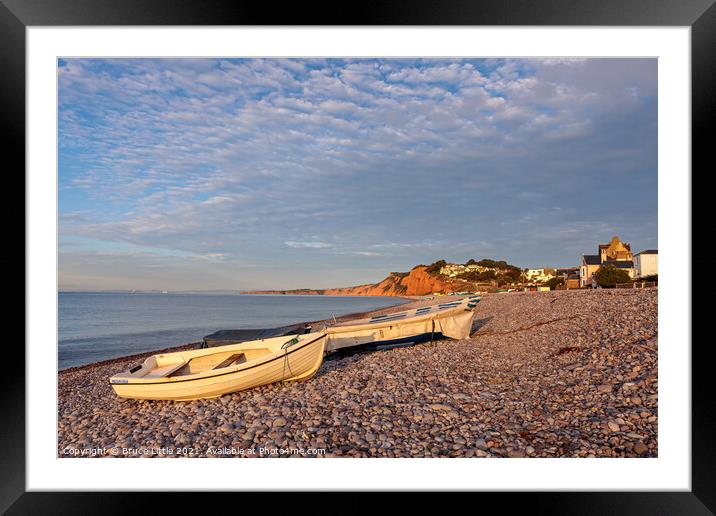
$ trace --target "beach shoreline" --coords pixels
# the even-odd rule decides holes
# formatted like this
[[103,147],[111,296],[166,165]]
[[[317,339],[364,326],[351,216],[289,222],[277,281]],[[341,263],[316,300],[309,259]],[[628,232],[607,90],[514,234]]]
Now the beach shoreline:
[[[142,361],[152,355],[194,349],[200,345],[202,341],[193,341],[167,347],[105,359],[94,362],[58,369],[58,373],[72,371],[88,367],[104,365],[109,365],[128,360]],[[336,317],[337,322],[386,313],[385,310],[390,310],[410,305],[426,296],[396,296],[396,299],[401,299],[405,302],[374,310],[351,313]],[[323,323],[329,323],[333,319],[326,319],[314,321],[304,321],[288,324],[291,325],[315,325]],[[216,330],[223,329],[218,327]]]
[[[213,399],[184,402],[126,400],[116,396],[108,383],[108,376],[135,365],[141,354],[63,370],[58,373],[58,457],[108,456],[119,457],[237,457],[284,456],[280,450],[303,450],[301,456],[342,457],[658,457],[658,289],[609,290],[561,291],[486,295],[478,305],[470,339],[440,340],[415,346],[341,356],[325,362],[310,381],[267,385]],[[436,297],[380,309],[385,312],[444,300]],[[96,454],[97,450],[120,450],[116,453]],[[318,456],[305,450],[324,450]]]

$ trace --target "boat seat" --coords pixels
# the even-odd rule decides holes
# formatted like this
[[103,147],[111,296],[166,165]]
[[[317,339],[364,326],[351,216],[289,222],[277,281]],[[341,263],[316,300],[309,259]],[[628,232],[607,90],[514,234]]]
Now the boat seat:
[[222,368],[227,367],[240,359],[244,357],[244,353],[236,353],[231,355],[213,368],[211,369],[218,369]]
[[144,376],[144,378],[157,378],[169,376],[169,375],[185,365],[184,361],[179,363],[173,364],[154,369]]

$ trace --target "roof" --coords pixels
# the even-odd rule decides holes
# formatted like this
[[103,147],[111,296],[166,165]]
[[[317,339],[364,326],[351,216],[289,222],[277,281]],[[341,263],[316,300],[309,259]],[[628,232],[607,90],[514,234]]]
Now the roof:
[[656,249],[652,250],[645,250],[638,253],[637,254],[637,255],[646,254],[658,254],[658,250],[654,250]]
[[579,269],[579,267],[574,267],[570,268],[560,268],[556,269],[556,274],[563,274],[561,275],[572,273],[578,273]]
[[611,248],[609,247],[614,247],[615,250],[619,250],[619,248],[623,246],[623,248],[631,252],[631,248],[629,243],[623,242],[620,240],[618,236],[614,236],[609,243],[605,244],[599,244],[599,250],[606,249]]
[[617,268],[633,268],[633,261],[629,260],[620,260],[618,261],[606,261],[601,264],[603,266],[611,266]]
[[583,255],[582,258],[584,264],[589,265],[599,265],[601,264],[601,260],[599,255]]
[[[600,252],[604,249],[608,249],[612,246],[611,242],[610,244],[599,244],[598,249],[599,247]],[[631,251],[630,243],[619,242],[625,249]],[[617,249],[618,247],[618,245],[617,244]]]

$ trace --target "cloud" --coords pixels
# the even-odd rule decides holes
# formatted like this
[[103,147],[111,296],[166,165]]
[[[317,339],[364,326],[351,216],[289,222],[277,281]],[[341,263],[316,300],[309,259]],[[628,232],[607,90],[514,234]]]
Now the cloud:
[[288,241],[284,244],[290,247],[298,249],[304,248],[315,249],[324,249],[331,248],[332,245],[324,242],[312,241]]
[[[564,256],[537,237],[561,225],[563,217],[617,229],[628,240],[656,246],[656,232],[637,221],[656,217],[656,60],[650,59],[127,59],[65,59],[59,66],[59,170],[61,238],[85,238],[80,248],[91,254],[97,241],[164,250],[189,256],[220,257],[229,275],[255,265],[291,266],[304,284],[349,269],[356,275],[343,283],[370,281],[378,269],[361,265],[372,259],[388,271],[442,258],[467,260],[472,252],[487,252],[528,266],[534,261],[566,266],[579,256]],[[510,226],[512,244],[499,232]],[[563,210],[541,210],[558,204]]]

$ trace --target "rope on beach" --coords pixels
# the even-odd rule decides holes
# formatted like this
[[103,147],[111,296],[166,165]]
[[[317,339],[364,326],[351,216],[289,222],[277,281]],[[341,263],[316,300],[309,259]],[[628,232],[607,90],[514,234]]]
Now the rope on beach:
[[284,348],[284,359],[282,375],[281,382],[279,382],[283,384],[285,379],[285,375],[286,367],[288,367],[288,368],[292,378],[294,375],[290,367],[290,364],[288,358],[288,348]]

